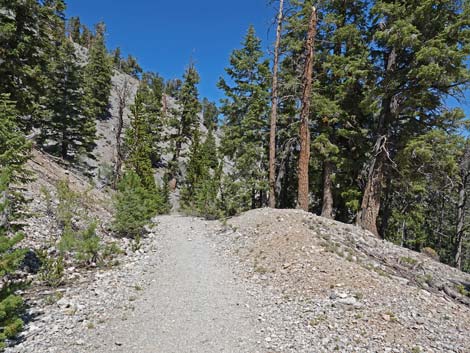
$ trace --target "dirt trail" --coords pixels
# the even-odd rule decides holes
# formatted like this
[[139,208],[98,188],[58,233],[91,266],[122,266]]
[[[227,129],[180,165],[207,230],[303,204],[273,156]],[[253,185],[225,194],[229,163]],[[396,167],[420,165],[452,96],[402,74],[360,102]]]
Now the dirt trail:
[[131,304],[135,309],[125,318],[117,318],[106,324],[106,331],[101,333],[95,345],[96,353],[107,352],[139,353],[228,352],[258,352],[255,334],[256,318],[251,311],[250,299],[246,292],[243,282],[236,279],[230,267],[216,251],[206,234],[211,228],[210,223],[195,219],[176,216],[164,216],[158,218],[158,246],[162,255],[161,261],[152,274],[152,284]]

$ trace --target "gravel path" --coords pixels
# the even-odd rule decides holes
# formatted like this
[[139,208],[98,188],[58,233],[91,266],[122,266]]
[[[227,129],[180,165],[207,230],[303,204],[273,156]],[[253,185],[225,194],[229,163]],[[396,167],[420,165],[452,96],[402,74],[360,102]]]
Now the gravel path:
[[157,243],[163,258],[153,273],[151,283],[133,303],[134,310],[125,318],[116,318],[106,324],[105,331],[97,334],[101,336],[95,343],[96,352],[150,353],[217,352],[258,352],[254,326],[257,322],[251,313],[250,299],[242,282],[236,279],[229,265],[216,251],[213,244],[206,234],[211,227],[209,223],[198,219],[174,216],[159,217]]

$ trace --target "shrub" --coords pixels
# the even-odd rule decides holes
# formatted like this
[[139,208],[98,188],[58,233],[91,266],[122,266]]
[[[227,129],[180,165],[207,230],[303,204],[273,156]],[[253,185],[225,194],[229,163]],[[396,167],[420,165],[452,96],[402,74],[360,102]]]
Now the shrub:
[[39,279],[44,282],[47,286],[54,287],[54,288],[60,286],[63,282],[64,269],[63,258],[62,256],[54,256],[48,255],[46,251],[43,251],[38,254],[41,260],[42,265],[41,270],[39,275]]
[[145,189],[138,175],[132,171],[127,171],[121,180],[118,185],[118,191],[114,199],[115,214],[113,222],[113,228],[115,232],[122,236],[134,238],[143,234],[145,230],[145,225],[158,213],[164,212],[166,208],[164,200],[160,192],[151,193]]
[[[57,191],[59,202],[56,212],[56,217],[59,223],[63,228],[58,247],[62,255],[73,252],[78,260],[86,264],[97,261],[101,247],[100,240],[96,233],[97,224],[95,220],[88,220],[84,210],[85,197],[70,189],[69,185],[64,181],[60,181],[57,186]],[[74,218],[78,218],[82,225],[79,225],[74,223]]]
[[439,261],[439,256],[437,252],[433,249],[429,247],[423,247],[425,248],[421,249],[421,253],[437,261]]

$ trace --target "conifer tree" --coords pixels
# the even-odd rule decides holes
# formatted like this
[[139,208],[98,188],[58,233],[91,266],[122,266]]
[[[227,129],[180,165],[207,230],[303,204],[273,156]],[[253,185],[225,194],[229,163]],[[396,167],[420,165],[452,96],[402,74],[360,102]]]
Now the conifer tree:
[[144,92],[138,91],[134,104],[131,108],[131,127],[127,130],[125,141],[128,152],[126,162],[127,168],[135,173],[139,178],[139,182],[147,192],[152,202],[153,212],[165,213],[168,209],[167,201],[165,198],[165,187],[161,188],[157,186],[154,176],[154,172],[152,166],[152,158],[154,138],[151,133],[153,128],[153,124],[152,113],[147,111],[144,102]]
[[[229,177],[225,178],[226,182],[237,184],[240,188],[233,188],[226,185],[224,189],[229,190],[237,189],[238,195],[224,195],[227,202],[231,204],[230,209],[240,211],[265,205],[268,184],[267,180],[268,134],[269,87],[269,62],[263,59],[260,40],[256,36],[254,27],[250,26],[243,43],[243,48],[233,51],[230,57],[230,66],[225,70],[230,80],[220,79],[218,87],[224,91],[226,97],[222,101],[221,112],[225,118],[223,127],[222,150],[224,155],[233,160],[233,168]],[[238,200],[233,202],[228,200],[230,198]]]
[[162,104],[164,85],[164,80],[157,73],[147,72],[142,75],[139,91],[141,97],[143,101],[144,107],[148,118],[150,142],[151,150],[150,157],[153,167],[157,167],[161,164],[162,154],[162,146],[164,119],[162,109]]
[[113,51],[111,55],[112,57],[114,67],[118,70],[121,70],[122,62],[121,53],[121,49],[118,47]]
[[93,39],[93,35],[91,31],[86,25],[82,25],[82,32],[79,43],[84,47],[88,49],[90,49],[92,44]]
[[[8,222],[1,222],[0,218],[0,275],[1,279],[0,298],[0,349],[5,348],[5,339],[12,338],[22,329],[23,323],[20,317],[20,312],[23,306],[23,299],[19,296],[15,294],[15,290],[18,285],[12,281],[11,275],[18,269],[20,263],[24,257],[25,252],[15,247],[16,244],[22,240],[23,236],[20,233],[12,235],[8,232],[9,226]],[[0,172],[0,195],[8,194],[10,179],[8,168],[2,168]],[[0,215],[8,212],[8,198],[0,197]]]
[[109,100],[111,89],[111,84],[112,70],[111,63],[105,45],[105,30],[104,23],[96,24],[95,33],[89,52],[88,62],[84,70],[84,97],[86,110],[85,114],[92,122],[95,119],[105,119],[108,115]]
[[47,47],[50,43],[51,39],[47,31],[49,29],[48,25],[55,14],[51,13],[50,7],[46,5],[42,6],[35,0],[22,1],[18,0],[2,1],[2,9],[0,16],[0,93],[8,94],[15,103],[21,123],[22,128],[28,130],[37,123],[38,111],[40,107],[40,98],[43,93],[42,86],[43,73],[47,58]]
[[121,61],[121,68],[123,72],[137,79],[139,79],[143,71],[139,64],[138,63],[136,58],[129,54],[126,60]]
[[15,106],[15,103],[10,100],[8,95],[4,94],[0,94],[0,169],[9,169],[9,179],[14,182],[24,182],[27,178],[27,172],[23,169],[24,164],[29,157],[29,152],[31,145],[20,131],[16,122],[18,113]]
[[218,116],[219,112],[217,107],[215,103],[211,102],[206,98],[204,98],[201,105],[202,106],[202,110],[203,124],[208,130],[213,129],[217,126],[218,122]]
[[[377,41],[371,45],[375,67],[375,88],[369,92],[370,100],[378,107],[373,132],[375,138],[373,150],[369,163],[368,174],[357,223],[374,234],[379,236],[378,221],[381,209],[384,187],[391,172],[393,158],[403,145],[404,141],[435,127],[444,126],[453,120],[454,114],[441,114],[442,99],[449,94],[458,94],[464,82],[468,82],[470,74],[465,61],[470,51],[470,34],[467,29],[470,23],[470,6],[469,2],[442,1],[437,4],[432,1],[408,1],[403,3],[383,0],[377,0],[372,8],[374,37]],[[386,219],[381,220],[386,223]]]
[[68,34],[70,38],[73,42],[78,44],[80,43],[81,35],[81,27],[80,18],[78,17],[71,17],[68,22]]
[[177,179],[181,172],[179,169],[179,163],[183,145],[191,143],[195,131],[199,130],[199,114],[201,110],[201,105],[199,101],[197,85],[199,82],[199,75],[192,63],[187,69],[184,75],[181,88],[178,92],[177,101],[178,107],[169,120],[169,127],[173,130],[171,134],[172,152],[173,155],[170,167],[170,176]]
[[20,182],[26,181],[27,173],[24,168],[24,164],[29,156],[30,145],[26,140],[16,123],[16,117],[17,113],[14,102],[10,101],[7,95],[0,93],[0,274],[1,278],[0,299],[0,349],[4,347],[5,339],[14,337],[21,329],[23,324],[18,314],[23,307],[23,299],[14,293],[19,284],[13,281],[12,275],[17,269],[24,256],[25,252],[16,246],[23,237],[21,233],[15,233],[11,221],[16,220],[21,200],[14,185]]
[[94,148],[95,130],[95,126],[94,121],[84,116],[81,68],[78,64],[73,43],[62,35],[62,43],[57,49],[56,56],[50,62],[48,70],[51,74],[46,86],[48,95],[45,99],[44,104],[47,110],[42,126],[39,142],[45,147],[50,148],[52,144],[58,154],[64,158],[75,157],[80,153],[84,151],[90,151]]
[[203,143],[200,140],[200,134],[199,129],[195,131],[190,150],[189,159],[186,171],[186,174],[181,193],[181,203],[183,208],[191,212],[207,218],[218,218],[222,211],[220,208],[218,196],[220,188],[221,168],[218,157],[216,143],[212,128],[210,128]]
[[124,174],[118,185],[118,189],[114,201],[115,211],[113,223],[113,228],[119,235],[133,238],[137,238],[143,234],[145,225],[149,222],[156,212],[154,195],[150,194],[148,189],[143,186],[140,178],[133,170],[127,170]]

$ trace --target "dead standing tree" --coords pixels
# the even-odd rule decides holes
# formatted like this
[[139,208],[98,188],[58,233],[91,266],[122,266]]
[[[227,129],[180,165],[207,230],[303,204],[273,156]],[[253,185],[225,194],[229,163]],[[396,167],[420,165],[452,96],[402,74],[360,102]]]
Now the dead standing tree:
[[114,176],[114,180],[113,187],[116,189],[121,176],[122,163],[124,158],[122,146],[122,134],[124,122],[124,112],[127,106],[128,101],[130,97],[130,87],[129,83],[128,78],[125,78],[123,84],[118,90],[118,117],[117,115],[118,120],[116,128],[116,136],[115,134],[116,142],[115,161]]
[[279,10],[277,18],[277,23],[276,38],[274,50],[274,54],[273,73],[271,105],[270,126],[269,164],[269,207],[274,208],[276,207],[276,133],[278,101],[279,100],[278,93],[278,81],[279,59],[279,51],[281,36],[283,17],[283,10],[284,0],[280,0],[279,5]]
[[303,83],[302,106],[300,116],[300,151],[298,167],[298,207],[308,212],[309,206],[309,171],[310,149],[310,140],[309,121],[311,98],[313,75],[313,65],[314,57],[315,39],[317,28],[317,21],[318,21],[316,8],[313,5],[312,8],[307,35],[306,46],[306,58],[302,81]]

